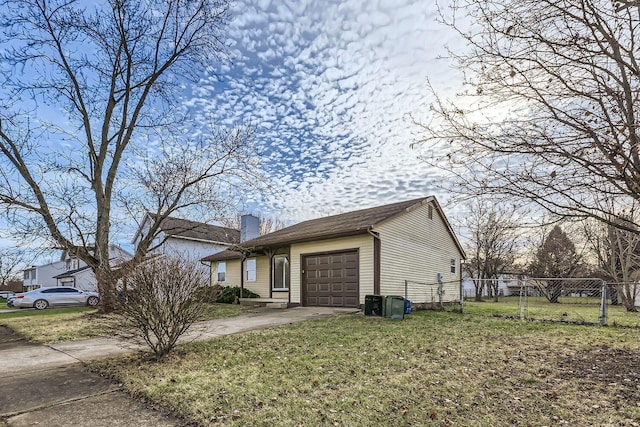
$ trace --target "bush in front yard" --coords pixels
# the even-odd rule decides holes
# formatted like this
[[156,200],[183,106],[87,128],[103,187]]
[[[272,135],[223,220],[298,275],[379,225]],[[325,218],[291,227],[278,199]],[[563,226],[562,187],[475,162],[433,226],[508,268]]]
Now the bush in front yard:
[[138,336],[149,346],[157,359],[161,359],[174,348],[179,337],[187,331],[191,325],[201,317],[204,311],[205,305],[198,297],[198,291],[206,286],[206,282],[201,272],[195,264],[183,260],[164,257],[157,257],[141,264],[136,270],[126,277],[121,300],[121,311],[127,325],[136,331]]
[[[235,302],[236,297],[240,297],[240,287],[224,286],[220,286],[220,292],[217,298],[216,302],[220,303],[224,303],[231,304]],[[258,298],[261,296],[247,289],[243,289],[243,298]]]

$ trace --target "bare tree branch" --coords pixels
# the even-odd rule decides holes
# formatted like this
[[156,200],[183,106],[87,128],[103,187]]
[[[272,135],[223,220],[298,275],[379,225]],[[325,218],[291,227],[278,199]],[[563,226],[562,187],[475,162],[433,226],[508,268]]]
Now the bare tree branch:
[[[464,71],[466,90],[455,100],[443,99],[431,88],[434,100],[430,122],[419,123],[423,130],[422,146],[434,146],[434,156],[422,156],[428,164],[444,169],[452,181],[449,189],[464,195],[493,195],[509,200],[525,201],[565,218],[594,218],[619,228],[628,223],[614,220],[623,209],[640,199],[640,163],[639,142],[640,69],[636,57],[640,19],[637,4],[600,0],[499,0],[488,2],[480,0],[459,0],[452,3],[449,10],[441,9],[442,20],[468,42],[469,50],[449,53],[458,66]],[[469,25],[459,26],[461,16]]]
[[[223,36],[228,18],[229,0],[165,1],[110,0],[103,6],[89,6],[74,0],[0,1],[0,44],[7,48],[0,53],[0,73],[3,77],[0,96],[0,205],[21,234],[39,233],[87,263],[96,273],[104,312],[115,308],[115,283],[145,257],[163,219],[176,211],[193,207],[215,211],[235,196],[244,185],[258,186],[261,181],[250,128],[239,126],[235,129],[201,129],[181,111],[177,90],[184,83],[194,82],[202,71],[223,55]],[[122,215],[127,212],[141,217],[148,212],[156,213],[155,220],[142,240],[132,260],[117,267],[109,263],[109,246]],[[42,119],[48,114],[55,114],[50,120]],[[203,135],[195,141],[193,134]]]

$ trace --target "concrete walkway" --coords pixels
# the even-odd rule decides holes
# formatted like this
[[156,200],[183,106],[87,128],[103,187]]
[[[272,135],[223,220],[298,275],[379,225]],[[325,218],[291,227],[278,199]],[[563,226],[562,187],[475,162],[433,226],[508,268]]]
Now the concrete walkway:
[[[175,426],[185,424],[180,420],[169,417],[131,398],[116,384],[84,369],[83,362],[142,350],[146,347],[134,344],[121,337],[99,338],[45,346],[26,342],[6,328],[0,327],[0,419],[0,426],[60,425],[101,427],[132,426]],[[357,309],[311,307],[299,307],[288,309],[258,309],[237,317],[196,323],[180,341],[204,340],[246,331],[305,321],[339,314],[356,313]]]

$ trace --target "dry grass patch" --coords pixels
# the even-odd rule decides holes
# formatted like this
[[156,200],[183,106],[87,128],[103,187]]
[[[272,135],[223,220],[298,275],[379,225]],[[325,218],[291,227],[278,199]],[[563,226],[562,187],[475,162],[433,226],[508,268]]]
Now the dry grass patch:
[[[285,425],[383,425],[483,426],[490,425],[632,425],[640,416],[640,393],[636,379],[640,372],[640,333],[636,330],[533,323],[448,313],[421,312],[412,314],[403,322],[351,315],[229,336],[182,346],[164,362],[158,364],[137,356],[95,363],[94,368],[113,375],[135,394],[142,395],[200,425],[247,425],[262,426]],[[597,377],[580,374],[587,367],[590,352],[596,349],[627,354],[623,369],[606,384]],[[573,375],[566,375],[577,358]]]
[[[40,311],[34,310],[23,310],[15,312],[0,314],[0,325],[7,326],[19,334],[32,341],[47,344],[79,340],[112,335],[122,331],[122,319],[118,314],[103,315],[99,314],[96,309],[87,307],[74,307],[72,308],[64,308],[48,309]],[[201,320],[209,320],[221,318],[234,317],[244,313],[245,308],[238,305],[224,304],[207,304],[207,308]]]
[[98,314],[96,309],[84,307],[49,309],[41,311],[31,310],[0,314],[0,325],[6,326],[28,339],[39,343],[53,343],[83,339],[105,335],[107,330],[111,330],[117,323],[118,319],[116,315],[106,316]]

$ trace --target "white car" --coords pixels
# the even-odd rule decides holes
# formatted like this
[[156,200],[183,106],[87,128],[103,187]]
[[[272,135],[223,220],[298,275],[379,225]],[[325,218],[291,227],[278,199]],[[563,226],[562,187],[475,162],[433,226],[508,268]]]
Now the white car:
[[16,295],[11,301],[11,306],[19,308],[34,308],[41,310],[51,307],[58,306],[89,306],[96,307],[99,303],[99,294],[95,292],[89,292],[80,290],[76,288],[63,286],[51,287],[42,288]]

